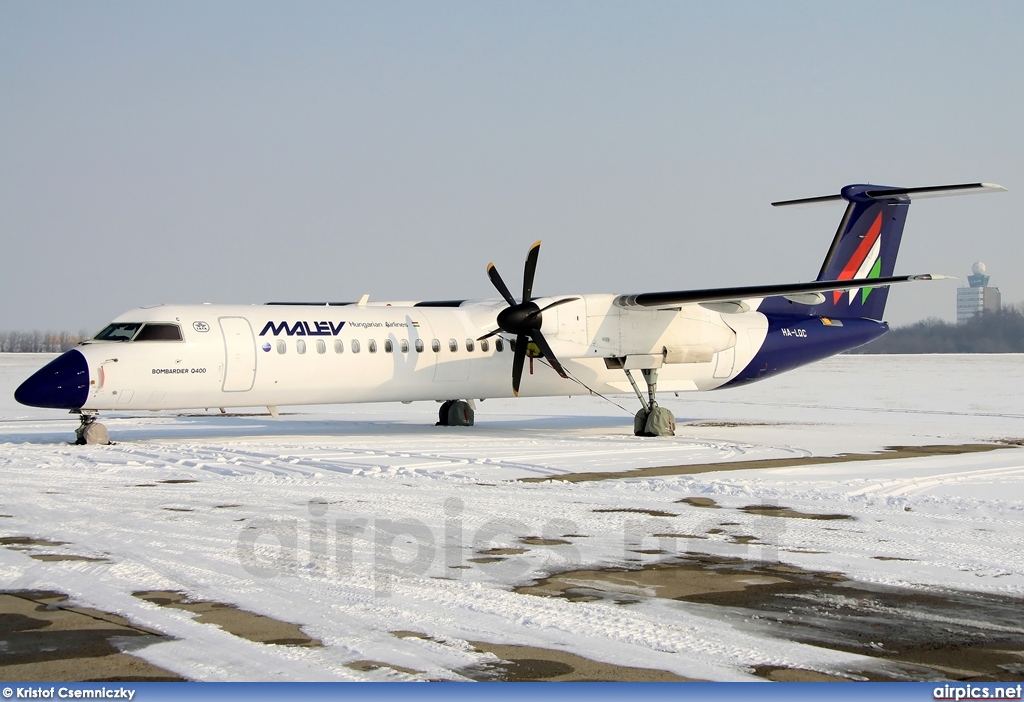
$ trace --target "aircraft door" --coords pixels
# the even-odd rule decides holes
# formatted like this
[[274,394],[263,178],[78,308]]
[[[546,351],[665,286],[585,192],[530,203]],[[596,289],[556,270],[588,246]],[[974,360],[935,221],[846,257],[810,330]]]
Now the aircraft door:
[[254,384],[256,369],[256,349],[254,335],[249,321],[242,317],[221,317],[219,321],[224,341],[226,356],[224,378],[222,389],[225,392],[244,392],[250,390]]

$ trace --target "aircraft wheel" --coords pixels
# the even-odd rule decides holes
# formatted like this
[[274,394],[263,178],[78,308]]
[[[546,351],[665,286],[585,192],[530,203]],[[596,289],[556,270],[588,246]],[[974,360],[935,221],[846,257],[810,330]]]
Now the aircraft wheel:
[[646,436],[675,436],[675,419],[673,413],[668,409],[657,405],[651,408],[651,409],[645,425]]
[[449,426],[449,413],[452,406],[455,401],[453,400],[447,400],[440,405],[439,412],[439,420],[435,426]]
[[76,431],[76,445],[110,445],[109,434],[107,428],[103,424],[94,421],[83,425]]
[[649,436],[646,432],[646,426],[649,414],[648,409],[641,408],[636,414],[634,418],[634,436]]
[[450,426],[473,426],[475,419],[475,415],[474,411],[468,402],[462,400],[452,401],[449,411],[447,424]]
[[640,409],[634,417],[634,435],[639,436],[651,437],[658,436],[675,436],[675,419],[673,413],[665,407],[654,405],[650,410]]

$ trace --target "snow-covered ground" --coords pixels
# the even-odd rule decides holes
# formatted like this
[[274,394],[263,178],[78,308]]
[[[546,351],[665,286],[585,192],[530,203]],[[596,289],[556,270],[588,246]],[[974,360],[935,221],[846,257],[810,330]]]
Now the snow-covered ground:
[[[197,680],[278,680],[461,679],[458,671],[494,659],[468,642],[527,645],[702,679],[748,680],[754,665],[836,671],[871,668],[872,658],[786,639],[730,610],[652,597],[631,606],[519,594],[512,589],[559,571],[655,563],[674,549],[844,574],[860,584],[1024,596],[1024,448],[901,458],[579,482],[518,482],[568,473],[875,452],[889,446],[955,445],[1024,440],[1024,356],[843,356],[742,389],[660,398],[678,417],[676,438],[635,438],[629,413],[597,397],[478,402],[475,428],[437,427],[434,403],[288,408],[281,417],[206,414],[104,417],[116,446],[68,446],[78,420],[62,412],[20,407],[11,393],[48,355],[0,355],[0,534],[66,543],[44,550],[100,560],[39,561],[26,552],[0,548],[0,589],[59,589],[83,605],[113,612],[176,638],[134,653],[156,664]],[[139,590],[174,590],[301,625],[325,646],[301,648],[254,643],[131,595]],[[806,513],[850,516],[842,520],[783,518],[739,510],[749,505],[774,505]],[[423,673],[357,672],[345,664],[368,660]],[[721,510],[678,502],[691,497],[711,498]],[[632,412],[637,399],[619,396],[615,400]]]

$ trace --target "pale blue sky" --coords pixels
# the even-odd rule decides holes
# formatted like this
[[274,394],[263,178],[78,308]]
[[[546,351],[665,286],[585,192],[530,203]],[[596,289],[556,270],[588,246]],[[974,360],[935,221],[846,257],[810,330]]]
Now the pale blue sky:
[[[830,194],[852,181],[914,186],[985,180],[1007,185],[1010,193],[917,202],[911,211],[896,272],[968,275],[972,261],[983,259],[1008,303],[1024,300],[1024,242],[1020,225],[1024,188],[1024,2],[963,3],[683,2],[129,2],[47,3],[2,1],[0,9],[0,329],[95,329],[130,307],[158,302],[257,302],[281,300],[428,299],[495,297],[484,270],[493,259],[513,290],[519,288],[523,257],[533,240],[544,239],[535,293],[634,292],[809,280],[817,274],[842,208],[774,210],[772,200]],[[892,291],[888,318],[899,325],[932,315],[954,319],[956,283],[921,283]]]

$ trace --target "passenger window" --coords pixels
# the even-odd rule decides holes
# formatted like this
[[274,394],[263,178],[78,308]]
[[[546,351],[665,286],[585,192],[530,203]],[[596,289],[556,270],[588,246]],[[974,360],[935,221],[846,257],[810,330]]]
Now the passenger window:
[[170,323],[146,323],[132,341],[182,341],[183,339],[181,331],[178,325]]
[[466,348],[467,352],[471,352],[474,351],[474,340],[472,339],[466,339]]
[[371,353],[376,353],[377,351],[377,345],[375,340],[369,340],[368,343],[368,352]]
[[481,351],[485,353],[489,351],[489,341],[486,339],[480,341],[480,347]]
[[515,352],[516,348],[516,340],[514,339],[510,339],[509,342],[509,347],[512,352]]
[[384,343],[384,349],[386,353],[393,353],[393,343],[391,339],[386,339]]
[[400,341],[400,350],[404,353],[408,353],[409,351],[409,344],[407,340],[403,339],[401,340]]
[[118,323],[116,324],[110,324],[94,337],[95,340],[114,341],[129,341],[135,335],[142,323]]
[[285,354],[287,349],[286,342],[282,339],[278,339],[276,343],[276,349],[278,354]]
[[354,339],[351,342],[351,350],[353,354],[358,354],[360,351],[360,344],[358,340]]
[[450,352],[457,352],[458,350],[458,344],[456,340],[454,339],[450,339],[448,344]]
[[495,339],[495,346],[496,352],[503,352],[504,348],[503,339],[499,337]]
[[436,353],[440,352],[440,343],[438,339],[433,339],[432,342],[432,350]]
[[326,351],[326,345],[323,339],[318,339],[316,342],[316,350],[318,354],[324,354]]
[[334,349],[335,353],[340,354],[344,352],[344,344],[343,340],[339,339],[334,339]]
[[414,343],[415,350],[418,352],[424,352],[424,342],[420,339],[416,339]]
[[302,339],[298,339],[296,345],[296,349],[299,354],[305,354],[306,350],[306,342]]

